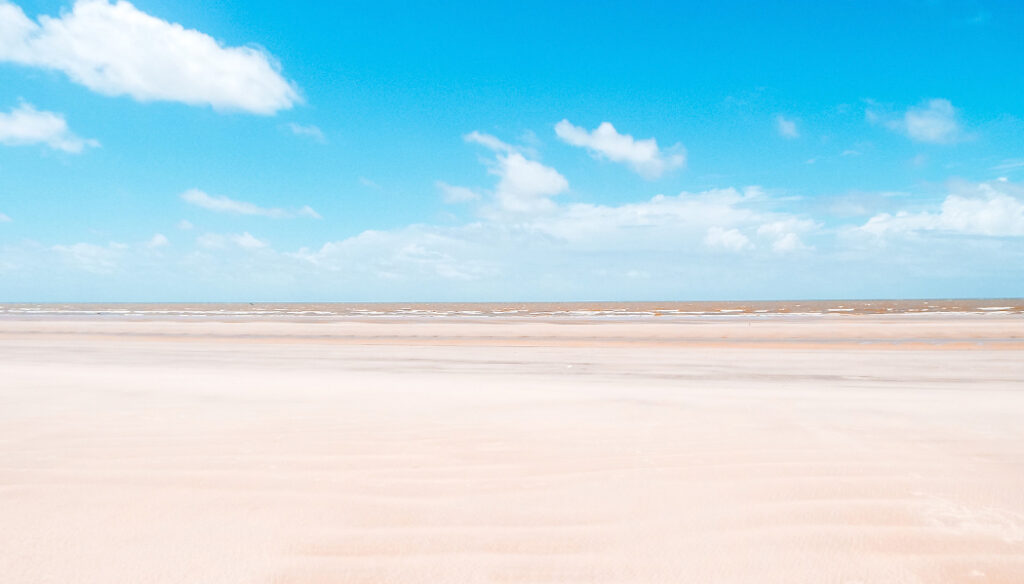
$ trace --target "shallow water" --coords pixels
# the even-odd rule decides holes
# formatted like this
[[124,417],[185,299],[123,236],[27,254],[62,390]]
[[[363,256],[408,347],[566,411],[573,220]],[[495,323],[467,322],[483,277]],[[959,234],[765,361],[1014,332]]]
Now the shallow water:
[[213,317],[220,319],[293,318],[330,320],[415,318],[420,319],[444,318],[581,319],[622,320],[657,318],[677,318],[745,316],[766,317],[777,315],[853,315],[958,313],[963,314],[1024,314],[1024,299],[922,299],[918,300],[809,300],[775,301],[623,302],[502,303],[14,303],[0,304],[0,316],[45,317],[88,317],[182,319]]

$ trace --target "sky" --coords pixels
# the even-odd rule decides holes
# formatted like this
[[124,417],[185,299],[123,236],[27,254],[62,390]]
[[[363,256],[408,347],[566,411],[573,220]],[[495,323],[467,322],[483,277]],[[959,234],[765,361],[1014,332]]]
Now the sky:
[[265,2],[0,0],[0,301],[475,301],[1022,297],[1024,290],[1024,4],[1015,1],[757,2]]

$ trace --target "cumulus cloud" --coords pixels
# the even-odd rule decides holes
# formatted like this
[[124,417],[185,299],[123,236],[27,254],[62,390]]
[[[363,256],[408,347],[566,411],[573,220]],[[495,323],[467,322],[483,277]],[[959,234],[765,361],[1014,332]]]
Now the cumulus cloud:
[[145,14],[127,1],[78,0],[71,9],[58,17],[40,16],[36,22],[27,17],[20,7],[4,0],[0,0],[0,60],[64,72],[72,81],[104,95],[127,95],[139,101],[174,101],[194,105],[208,105],[218,110],[237,110],[266,115],[291,107],[301,99],[293,84],[281,76],[279,64],[268,53],[253,46],[229,47],[201,32]]
[[36,110],[31,104],[23,103],[8,113],[0,113],[0,143],[10,145],[44,144],[53,149],[71,153],[80,153],[87,147],[99,147],[99,142],[92,139],[84,139],[71,132],[63,115],[51,112]]
[[686,158],[681,145],[677,144],[671,148],[669,153],[665,153],[660,150],[654,138],[636,140],[631,135],[618,133],[611,123],[603,122],[595,129],[589,132],[584,128],[575,126],[565,119],[555,125],[556,135],[565,142],[574,146],[586,148],[592,155],[628,165],[641,176],[647,179],[656,179],[667,171],[684,166]]
[[443,181],[436,181],[435,186],[441,191],[444,202],[451,204],[462,203],[480,199],[479,193],[467,187],[451,185]]
[[[550,198],[567,190],[569,186],[568,180],[556,170],[526,156],[518,149],[492,136],[474,131],[463,137],[468,142],[477,143],[495,151],[495,159],[488,171],[499,178],[493,194],[497,207],[500,211],[514,214],[544,212],[555,208]],[[469,194],[463,191],[453,193],[463,197]],[[446,195],[453,194],[440,186],[440,182],[439,186]]]
[[918,142],[941,144],[951,144],[963,138],[963,130],[958,118],[958,112],[949,100],[935,97],[909,109],[901,116],[892,120],[891,114],[887,115],[871,109],[866,110],[865,116],[868,122],[874,124],[882,123],[891,130],[904,134],[911,139]]
[[319,214],[309,206],[304,206],[297,210],[293,211],[277,208],[262,207],[252,203],[231,199],[225,196],[212,196],[199,189],[190,189],[181,194],[181,198],[188,203],[211,211],[236,214],[262,216],[276,219],[300,217],[321,218]]
[[528,159],[518,152],[497,156],[497,164],[489,170],[500,178],[495,190],[496,200],[503,210],[515,212],[534,212],[548,210],[554,206],[550,198],[567,190],[569,186],[567,179],[555,170],[536,161]]
[[1002,179],[976,184],[954,184],[955,192],[946,197],[937,211],[883,213],[873,216],[863,225],[857,228],[858,232],[880,238],[899,236],[915,236],[928,232],[976,236],[1024,236],[1024,187]]
[[716,226],[709,228],[703,240],[704,245],[714,249],[715,248],[736,252],[750,248],[752,245],[748,237],[736,229],[727,229]]
[[800,234],[810,232],[817,229],[818,225],[814,220],[790,217],[782,220],[772,221],[761,225],[756,232],[759,238],[769,241],[772,251],[782,254],[812,249],[802,241]]
[[683,192],[675,196],[658,195],[646,201],[613,206],[580,203],[562,206],[557,212],[534,219],[530,227],[544,236],[584,250],[599,252],[669,252],[695,254],[701,247],[739,252],[756,252],[760,250],[789,251],[781,240],[815,232],[821,227],[818,223],[792,214],[769,211],[759,208],[765,198],[763,191],[756,186],[743,189],[713,189],[697,193]]
[[162,234],[157,233],[146,243],[146,247],[152,248],[156,248],[168,246],[170,243],[167,237]]
[[799,133],[796,122],[795,120],[788,119],[781,115],[777,115],[776,118],[776,128],[780,136],[789,139],[794,139],[799,137]]
[[325,136],[320,128],[314,125],[303,125],[295,123],[290,123],[286,125],[294,135],[307,137],[324,145],[327,141]]

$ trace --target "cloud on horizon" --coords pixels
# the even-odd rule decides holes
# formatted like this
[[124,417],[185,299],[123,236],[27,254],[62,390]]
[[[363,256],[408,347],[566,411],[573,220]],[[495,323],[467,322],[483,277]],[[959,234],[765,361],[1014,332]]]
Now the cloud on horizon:
[[975,184],[959,182],[953,185],[954,192],[946,197],[937,211],[883,213],[873,216],[857,230],[879,239],[898,237],[921,237],[930,233],[967,236],[1002,237],[1024,237],[1024,187],[1011,183],[1006,178]]
[[922,290],[952,295],[969,293],[974,276],[982,274],[1009,284],[1024,276],[1024,185],[1001,180],[979,183],[953,182],[944,200],[914,211],[879,213],[866,220],[830,226],[809,215],[777,210],[780,197],[758,187],[712,189],[613,205],[553,202],[547,210],[527,215],[487,215],[460,225],[414,224],[387,230],[369,230],[310,248],[279,250],[253,232],[204,233],[190,245],[168,246],[158,235],[137,244],[84,242],[46,247],[36,244],[0,245],[0,271],[15,284],[36,271],[69,268],[96,278],[97,289],[109,291],[109,282],[125,279],[141,290],[151,278],[164,286],[148,289],[152,295],[177,282],[203,283],[217,291],[225,280],[244,283],[253,298],[282,299],[332,298],[336,300],[396,299],[504,299],[635,298],[794,297],[906,295]]

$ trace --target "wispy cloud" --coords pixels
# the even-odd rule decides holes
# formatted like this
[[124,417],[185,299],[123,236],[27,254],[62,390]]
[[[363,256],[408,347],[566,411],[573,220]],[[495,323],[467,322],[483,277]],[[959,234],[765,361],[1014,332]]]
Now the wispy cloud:
[[999,164],[992,167],[991,166],[991,170],[1000,172],[1014,170],[1024,168],[1024,159],[1009,159],[1011,160],[1006,160]]
[[358,180],[360,184],[368,188],[376,190],[380,190],[383,188],[379,184],[372,180],[364,176],[360,176]]
[[112,242],[106,245],[100,245],[83,242],[65,245],[54,245],[51,249],[62,257],[73,266],[84,271],[99,274],[108,274],[114,272],[118,267],[119,261],[125,253],[129,246],[122,243]]
[[261,249],[270,247],[268,243],[255,237],[248,232],[244,232],[240,234],[229,234],[207,233],[199,236],[196,240],[198,246],[210,249],[219,249],[232,246],[250,250]]
[[781,115],[776,115],[776,127],[777,131],[782,138],[793,139],[799,138],[800,134],[795,120],[789,119]]
[[326,144],[327,142],[326,138],[321,129],[315,125],[303,125],[295,123],[289,123],[285,126],[295,135],[309,138],[322,144]]
[[0,213],[0,223],[12,222],[12,219],[7,215],[3,213]]
[[19,6],[0,0],[0,29],[3,33],[0,43],[0,61],[61,71],[74,82],[104,95],[127,95],[139,101],[174,101],[194,105],[205,104],[219,110],[239,110],[257,114],[271,114],[290,107],[302,100],[295,87],[280,74],[278,63],[265,51],[251,46],[225,47],[208,35],[155,17],[139,10],[127,1],[78,0],[71,9],[57,17],[40,17],[38,22],[29,19]]
[[441,191],[444,202],[451,204],[469,202],[480,198],[479,193],[467,187],[451,185],[443,181],[436,181],[435,186]]
[[511,153],[520,151],[520,149],[502,141],[493,135],[482,133],[478,131],[473,131],[463,136],[463,138],[466,142],[479,144],[497,152]]
[[71,153],[80,153],[87,147],[99,147],[99,141],[79,137],[70,130],[63,115],[51,112],[36,110],[31,104],[23,103],[8,113],[0,113],[0,143],[10,145],[44,144],[53,149]]
[[571,145],[585,148],[594,156],[626,164],[645,179],[656,179],[668,171],[685,165],[686,157],[682,146],[677,144],[671,148],[669,152],[662,152],[654,138],[638,140],[627,134],[620,134],[610,122],[604,122],[592,131],[572,125],[566,118],[555,125],[556,135],[563,141]]
[[181,198],[188,203],[211,211],[236,214],[262,216],[276,219],[293,218],[297,217],[322,218],[319,214],[309,206],[304,206],[298,210],[292,211],[279,208],[272,208],[262,207],[252,203],[231,199],[225,196],[212,196],[199,189],[190,189],[181,194]]

